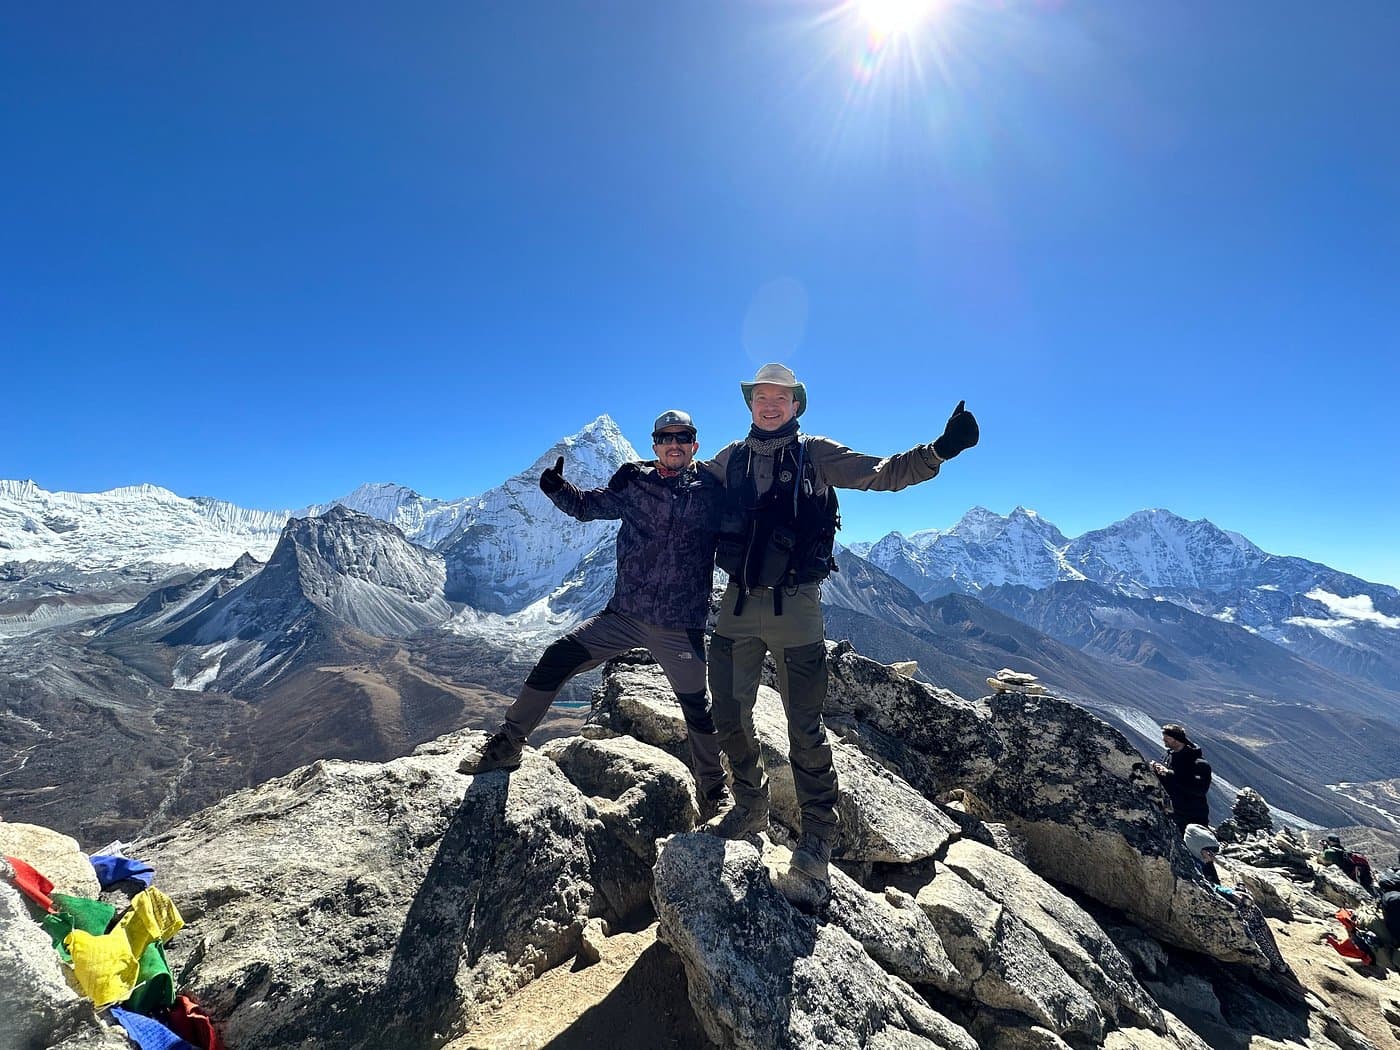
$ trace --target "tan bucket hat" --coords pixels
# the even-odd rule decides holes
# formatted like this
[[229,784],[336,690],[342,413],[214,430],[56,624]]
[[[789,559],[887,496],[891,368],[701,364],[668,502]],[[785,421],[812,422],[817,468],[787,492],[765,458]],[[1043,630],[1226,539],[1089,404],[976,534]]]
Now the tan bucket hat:
[[761,384],[769,384],[788,388],[792,390],[796,409],[795,416],[801,416],[807,407],[807,397],[805,385],[799,382],[792,370],[779,363],[767,363],[760,368],[751,382],[741,382],[741,389],[747,405],[752,408],[752,393],[755,386]]

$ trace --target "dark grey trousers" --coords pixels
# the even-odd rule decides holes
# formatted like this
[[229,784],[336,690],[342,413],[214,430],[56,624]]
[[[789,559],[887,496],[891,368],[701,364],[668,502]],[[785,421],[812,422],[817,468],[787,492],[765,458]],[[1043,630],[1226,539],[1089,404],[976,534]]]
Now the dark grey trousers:
[[765,653],[771,651],[775,658],[779,688],[787,717],[791,765],[802,816],[802,830],[833,842],[837,831],[836,808],[838,785],[822,715],[827,687],[824,634],[819,584],[802,585],[795,594],[784,591],[782,615],[775,615],[771,588],[751,591],[741,613],[734,613],[738,590],[732,583],[725,593],[710,650],[709,675],[714,717],[722,747],[729,757],[736,800],[745,805],[767,800],[768,785],[752,720]]
[[507,710],[500,730],[520,743],[536,728],[564,684],[571,678],[635,647],[648,649],[666,675],[679,701],[686,724],[694,774],[702,796],[724,783],[719,742],[705,690],[705,653],[703,629],[670,629],[651,624],[628,615],[605,609],[547,647],[516,699]]

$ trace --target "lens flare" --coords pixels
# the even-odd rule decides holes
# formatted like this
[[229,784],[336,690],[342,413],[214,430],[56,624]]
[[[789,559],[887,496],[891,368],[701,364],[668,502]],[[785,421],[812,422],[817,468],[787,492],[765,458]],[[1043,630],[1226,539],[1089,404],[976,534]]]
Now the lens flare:
[[937,0],[855,0],[854,7],[867,24],[873,38],[883,41],[896,36],[914,31],[932,14]]

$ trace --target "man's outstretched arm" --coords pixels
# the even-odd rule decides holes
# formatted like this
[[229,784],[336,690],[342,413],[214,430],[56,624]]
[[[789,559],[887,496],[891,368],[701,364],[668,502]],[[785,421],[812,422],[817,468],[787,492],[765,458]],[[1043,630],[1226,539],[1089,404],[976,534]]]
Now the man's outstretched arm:
[[809,444],[810,452],[826,483],[834,487],[875,491],[897,491],[936,476],[943,463],[978,443],[980,432],[975,417],[965,409],[965,402],[960,401],[949,420],[942,435],[933,442],[916,446],[908,451],[883,458],[860,453],[827,438],[813,438]]
[[545,470],[539,480],[540,488],[561,511],[580,521],[605,520],[615,520],[623,517],[623,502],[620,492],[611,486],[588,490],[580,490],[563,477],[564,459],[559,456],[554,467]]

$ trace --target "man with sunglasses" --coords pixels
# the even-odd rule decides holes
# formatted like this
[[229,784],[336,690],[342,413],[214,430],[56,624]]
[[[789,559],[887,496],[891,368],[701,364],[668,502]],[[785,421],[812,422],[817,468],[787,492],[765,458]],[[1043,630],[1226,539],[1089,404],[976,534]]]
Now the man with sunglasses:
[[647,648],[670,680],[685,717],[702,819],[726,809],[730,801],[720,760],[720,747],[706,694],[704,627],[709,609],[715,548],[724,489],[715,476],[696,470],[697,432],[689,413],[668,409],[653,425],[654,462],[624,464],[604,487],[583,492],[563,478],[563,456],[540,476],[540,488],[560,510],[581,521],[618,519],[616,590],[605,609],[547,647],[480,757],[462,762],[461,771],[471,773],[517,768],[527,739],[567,680],[633,648]]

